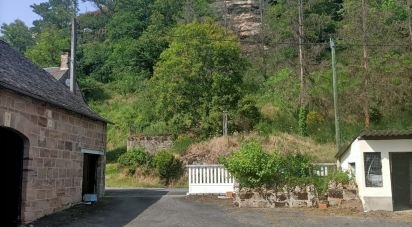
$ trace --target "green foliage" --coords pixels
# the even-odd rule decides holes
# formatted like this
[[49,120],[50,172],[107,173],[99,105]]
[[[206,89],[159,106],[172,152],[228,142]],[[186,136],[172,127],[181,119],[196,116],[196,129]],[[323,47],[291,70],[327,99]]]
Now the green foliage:
[[275,180],[279,176],[275,176],[280,166],[276,166],[277,163],[276,160],[280,156],[275,156],[271,157],[269,154],[264,151],[261,145],[255,142],[243,144],[240,149],[240,150],[234,153],[229,157],[222,160],[223,163],[228,170],[239,182],[241,186],[246,187],[259,187],[265,185],[271,185]]
[[89,77],[85,77],[87,78],[80,78],[78,79],[78,83],[85,100],[89,102],[92,101],[104,100],[104,99],[108,98],[108,96],[105,91],[104,86],[105,85]]
[[312,169],[311,158],[307,155],[296,153],[298,154],[287,153],[289,154],[281,154],[277,152],[274,152],[270,154],[264,151],[261,145],[255,142],[251,142],[242,145],[239,151],[235,152],[228,157],[223,159],[222,162],[225,166],[234,176],[239,182],[242,187],[259,187],[263,186],[268,187],[278,186],[283,184],[295,182],[300,179],[301,180],[310,176]]
[[299,110],[299,121],[298,119],[299,127],[299,134],[302,136],[306,136],[308,135],[307,130],[307,108],[305,107],[301,107]]
[[36,64],[42,67],[60,66],[60,59],[61,51],[70,47],[69,42],[69,36],[63,30],[59,30],[55,28],[45,28],[36,38],[36,44],[31,48],[26,51],[25,55],[29,58]]
[[350,175],[348,172],[344,172],[339,170],[337,170],[329,172],[328,176],[325,177],[313,176],[308,179],[309,183],[312,183],[315,187],[321,199],[322,198],[323,198],[328,189],[328,184],[332,181],[334,181],[339,184],[340,183],[344,185],[349,183],[350,181],[354,180]]
[[184,170],[183,163],[178,159],[171,153],[167,151],[159,151],[155,156],[153,161],[157,171],[162,181],[167,185],[173,180],[175,180],[182,176]]
[[119,157],[127,151],[125,146],[121,147],[120,147],[107,151],[106,156],[106,163],[114,163],[118,161]]
[[[221,117],[224,110],[235,110],[241,96],[240,89],[244,65],[244,61],[240,54],[240,46],[233,35],[227,34],[217,24],[210,22],[204,23],[193,23],[178,27],[175,31],[173,40],[169,48],[162,53],[160,61],[156,65],[154,74],[151,80],[154,94],[156,94],[156,112],[160,119],[177,128],[178,132],[194,129],[205,135],[213,135],[221,130]],[[226,43],[212,41],[216,39],[230,40]]]
[[15,21],[9,24],[4,23],[1,25],[0,32],[2,35],[0,38],[4,40],[21,53],[23,54],[26,50],[34,45],[34,40],[32,37],[32,33],[29,28],[25,25],[23,21],[19,20],[15,20]]
[[67,28],[68,27],[72,17],[74,9],[73,6],[73,0],[51,0],[37,4],[34,4],[30,6],[33,10],[33,12],[40,16],[42,18],[33,21],[34,26],[34,30],[37,32],[41,31],[47,27],[55,27],[59,29]]
[[119,156],[118,161],[118,162],[121,166],[126,167],[129,169],[129,173],[134,173],[136,169],[136,168],[140,167],[144,169],[148,169],[152,167],[153,163],[152,162],[153,158],[152,155],[142,149],[135,149],[126,152]]
[[111,40],[119,40],[127,37],[134,38],[138,38],[147,26],[149,21],[151,11],[150,9],[153,3],[153,0],[118,0],[115,5],[114,14],[111,20],[108,25],[108,29]]

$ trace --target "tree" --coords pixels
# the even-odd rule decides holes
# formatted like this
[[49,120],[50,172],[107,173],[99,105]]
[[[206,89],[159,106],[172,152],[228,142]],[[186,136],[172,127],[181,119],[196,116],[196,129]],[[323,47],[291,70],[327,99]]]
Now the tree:
[[35,32],[41,32],[44,28],[52,26],[59,29],[67,28],[70,24],[74,9],[73,6],[73,0],[49,0],[49,1],[31,5],[30,7],[32,8],[34,13],[35,13],[41,17],[41,19],[33,21],[34,27]]
[[58,66],[60,63],[60,59],[61,51],[70,47],[69,38],[64,31],[53,28],[45,28],[36,38],[36,44],[31,48],[26,51],[25,55],[29,58],[36,64],[42,67]]
[[23,53],[34,44],[34,39],[33,41],[32,33],[29,28],[25,25],[23,21],[19,20],[15,20],[15,21],[9,24],[2,24],[1,28],[1,32],[3,35],[3,39],[13,47],[19,51],[21,53]]
[[156,111],[160,119],[175,127],[178,131],[191,130],[197,130],[204,135],[213,135],[220,131],[221,117],[223,111],[228,110],[229,114],[235,110],[241,95],[242,74],[245,69],[245,61],[241,56],[240,46],[234,35],[225,33],[221,27],[212,22],[196,23],[180,26],[175,30],[170,47],[161,54],[160,60],[156,65],[151,81],[153,92],[156,96]]
[[148,25],[151,13],[151,9],[153,2],[152,0],[120,0],[115,2],[114,14],[111,20],[108,25],[108,31],[111,39],[115,41],[126,38],[138,38],[146,28]]

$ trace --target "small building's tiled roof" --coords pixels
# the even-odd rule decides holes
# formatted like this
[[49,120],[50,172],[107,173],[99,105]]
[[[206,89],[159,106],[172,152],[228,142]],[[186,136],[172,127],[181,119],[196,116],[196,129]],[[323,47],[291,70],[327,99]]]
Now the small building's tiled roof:
[[404,139],[412,139],[412,130],[366,130],[361,132],[358,136],[354,138],[350,144],[344,149],[341,149],[335,156],[336,158],[340,158],[349,149],[351,145],[356,139],[363,140],[383,140]]
[[369,131],[364,131],[360,133],[359,137],[360,139],[367,138],[374,138],[379,139],[379,138],[383,139],[387,137],[405,137],[412,136],[412,130],[367,130]]
[[80,114],[93,119],[105,122],[109,122],[100,116],[89,108],[82,98],[74,94],[62,84],[57,82],[49,73],[35,65],[29,60],[25,58],[3,41],[0,40],[0,87],[12,90],[18,93],[26,95],[31,97]]

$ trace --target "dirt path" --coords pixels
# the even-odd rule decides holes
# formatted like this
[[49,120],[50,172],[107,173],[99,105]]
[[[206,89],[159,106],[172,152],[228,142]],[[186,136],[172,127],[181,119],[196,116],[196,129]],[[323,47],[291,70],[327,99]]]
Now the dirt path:
[[64,211],[41,219],[34,223],[33,227],[60,226],[80,227],[131,226],[204,226],[208,227],[221,226],[237,227],[242,226],[372,226],[412,226],[412,219],[381,218],[352,215],[348,216],[338,216],[332,212],[319,212],[313,209],[243,209],[236,208],[231,206],[231,201],[226,200],[187,198],[184,190],[144,189],[122,189],[120,190],[108,190],[105,198],[95,205],[79,205]]

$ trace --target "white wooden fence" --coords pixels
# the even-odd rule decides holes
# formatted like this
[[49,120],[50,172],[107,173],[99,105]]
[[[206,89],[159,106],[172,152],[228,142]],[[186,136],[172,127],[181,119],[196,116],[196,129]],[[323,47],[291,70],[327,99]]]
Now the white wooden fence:
[[189,190],[188,194],[224,194],[227,192],[234,192],[234,179],[229,172],[225,169],[223,165],[212,164],[208,165],[187,165],[188,170]]
[[328,176],[328,175],[331,171],[336,170],[336,163],[315,163],[313,164],[314,168],[314,173],[315,175],[325,177],[323,176]]

